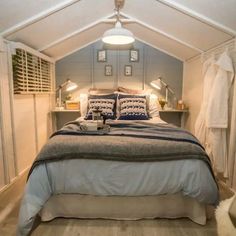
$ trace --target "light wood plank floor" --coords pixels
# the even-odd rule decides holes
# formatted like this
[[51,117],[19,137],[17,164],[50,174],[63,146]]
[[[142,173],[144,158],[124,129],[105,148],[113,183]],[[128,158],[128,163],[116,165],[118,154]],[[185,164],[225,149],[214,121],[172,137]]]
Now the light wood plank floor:
[[[149,220],[127,221],[103,220],[91,220],[69,219],[58,218],[50,222],[44,223],[40,223],[38,227],[33,231],[32,236],[217,236],[215,219],[209,220],[205,226],[201,226],[187,219],[179,219],[173,220],[161,219]],[[0,236],[15,236],[16,227],[19,207],[19,202],[8,217],[4,221],[0,223]],[[221,198],[224,199],[230,197],[230,195],[221,190]]]

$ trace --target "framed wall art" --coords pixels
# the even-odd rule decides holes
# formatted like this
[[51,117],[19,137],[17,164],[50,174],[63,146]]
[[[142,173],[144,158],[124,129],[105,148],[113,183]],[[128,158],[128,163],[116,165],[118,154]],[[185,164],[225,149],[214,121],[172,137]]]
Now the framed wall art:
[[105,65],[105,76],[112,76],[113,72],[112,74],[113,71],[112,70],[112,65]]
[[124,75],[127,76],[132,76],[132,66],[130,65],[125,65],[124,70]]
[[106,62],[107,60],[107,51],[105,50],[98,50],[97,53],[97,61],[100,62]]
[[130,62],[138,62],[139,60],[139,50],[137,49],[131,49],[129,52],[129,58]]

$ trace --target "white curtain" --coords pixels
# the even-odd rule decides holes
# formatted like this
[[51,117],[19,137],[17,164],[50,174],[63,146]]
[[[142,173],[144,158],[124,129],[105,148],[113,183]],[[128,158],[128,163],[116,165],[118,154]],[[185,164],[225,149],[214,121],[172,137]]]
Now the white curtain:
[[233,91],[232,96],[232,101],[231,105],[232,107],[231,116],[231,120],[229,138],[229,149],[228,154],[229,152],[228,159],[229,179],[229,186],[236,190],[236,83],[234,79]]

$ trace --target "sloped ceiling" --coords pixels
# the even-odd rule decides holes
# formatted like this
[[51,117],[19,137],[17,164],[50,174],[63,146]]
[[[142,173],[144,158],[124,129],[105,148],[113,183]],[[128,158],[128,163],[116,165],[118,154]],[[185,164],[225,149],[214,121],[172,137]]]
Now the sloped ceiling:
[[[123,25],[132,31],[136,38],[181,60],[186,60],[235,37],[236,33],[236,0],[200,0],[196,1],[182,0],[126,0],[120,15],[133,20],[133,23]],[[42,0],[38,1],[26,0],[0,0],[0,35],[9,40],[21,42],[56,59],[57,60],[101,38],[105,30],[112,27],[114,25],[105,23],[104,20],[110,18],[114,15],[114,0]]]

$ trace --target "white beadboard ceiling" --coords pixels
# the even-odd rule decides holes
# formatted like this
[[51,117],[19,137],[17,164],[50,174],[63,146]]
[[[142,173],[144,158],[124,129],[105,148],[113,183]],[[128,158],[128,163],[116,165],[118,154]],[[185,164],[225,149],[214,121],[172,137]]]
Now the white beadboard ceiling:
[[[134,34],[136,38],[177,58],[183,61],[210,49],[235,37],[236,35],[236,0],[199,0],[195,1],[183,0],[126,0],[124,7],[120,13],[125,17],[134,20],[134,23],[125,24],[124,26],[131,30]],[[5,38],[12,41],[21,42],[58,60],[83,47],[101,38],[105,30],[113,26],[102,21],[113,16],[114,12],[114,0],[40,0],[36,1],[28,0],[0,0],[0,35]]]

